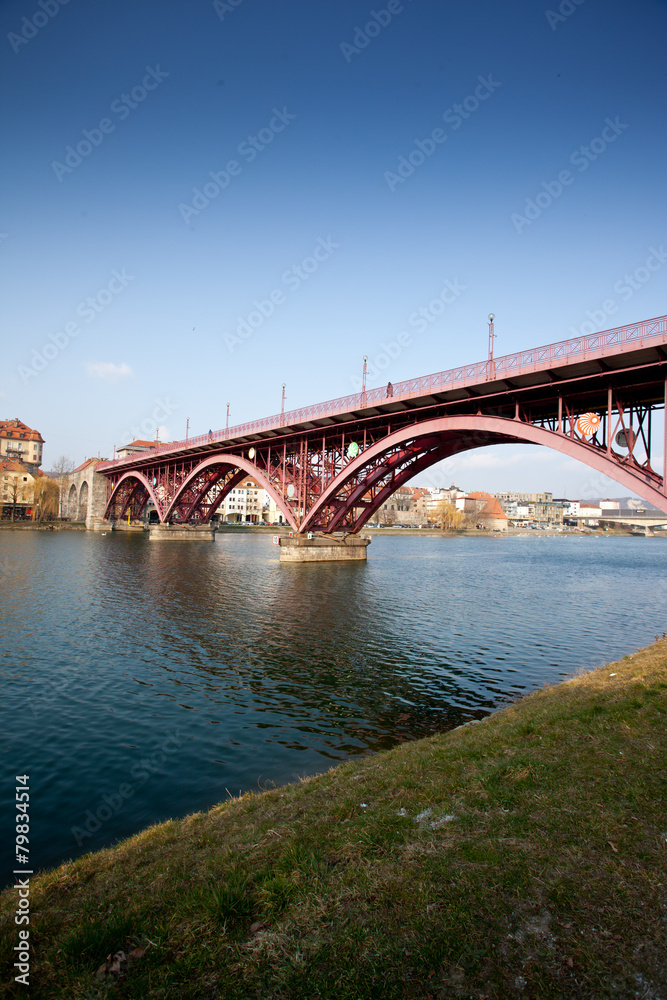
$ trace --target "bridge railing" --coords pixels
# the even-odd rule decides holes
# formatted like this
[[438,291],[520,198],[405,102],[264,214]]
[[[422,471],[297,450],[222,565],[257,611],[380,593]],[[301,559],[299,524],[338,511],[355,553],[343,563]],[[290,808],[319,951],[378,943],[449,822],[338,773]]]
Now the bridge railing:
[[[392,398],[411,397],[463,386],[483,380],[496,379],[506,375],[547,368],[554,362],[560,364],[583,360],[609,348],[665,336],[667,332],[667,315],[649,320],[518,352],[487,361],[461,366],[441,372],[402,381],[393,385]],[[307,422],[318,417],[366,409],[377,403],[387,403],[387,387],[383,386],[294,410],[182,440],[163,444],[153,449],[98,465],[99,471],[134,463],[139,459],[176,452],[210,443],[221,442],[271,429],[276,430]]]

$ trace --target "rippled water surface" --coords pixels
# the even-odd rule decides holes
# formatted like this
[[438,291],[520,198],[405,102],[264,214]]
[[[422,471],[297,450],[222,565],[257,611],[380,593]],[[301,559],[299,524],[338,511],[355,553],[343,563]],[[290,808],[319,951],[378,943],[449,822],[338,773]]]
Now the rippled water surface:
[[[204,808],[236,793],[322,771],[339,761],[456,726],[544,684],[634,651],[667,628],[667,593],[663,573],[667,540],[642,538],[373,536],[367,564],[280,565],[270,536],[245,532],[220,534],[215,542],[150,542],[143,534],[4,531],[0,532],[1,731],[3,802],[13,796],[14,774],[31,774],[32,860],[39,868],[111,843],[155,821]],[[5,808],[0,829],[8,844],[13,820]]]

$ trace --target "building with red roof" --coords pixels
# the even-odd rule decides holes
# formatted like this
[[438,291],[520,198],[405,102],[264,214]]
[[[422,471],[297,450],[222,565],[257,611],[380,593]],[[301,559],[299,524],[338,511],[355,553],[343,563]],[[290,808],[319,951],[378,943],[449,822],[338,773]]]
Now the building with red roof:
[[473,491],[456,501],[457,507],[467,513],[474,514],[478,524],[491,530],[500,531],[507,531],[508,525],[508,518],[502,508],[498,499],[489,493],[482,491]]
[[158,440],[151,441],[145,440],[136,440],[116,450],[115,454],[115,458],[122,458],[130,456],[134,454],[150,451],[165,443]]
[[29,427],[17,418],[0,421],[0,459],[7,459],[16,460],[23,463],[31,470],[37,471],[42,462],[44,440],[39,432]]

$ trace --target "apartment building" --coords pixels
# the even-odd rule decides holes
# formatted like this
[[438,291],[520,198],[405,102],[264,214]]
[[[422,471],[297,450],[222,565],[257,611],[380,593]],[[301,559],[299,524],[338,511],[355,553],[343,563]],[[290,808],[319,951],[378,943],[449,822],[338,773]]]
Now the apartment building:
[[29,427],[17,418],[11,420],[0,421],[0,460],[4,459],[21,462],[27,467],[30,473],[36,472],[42,462],[44,440],[39,432]]
[[511,522],[515,524],[537,524],[541,526],[562,526],[565,500],[554,500],[551,492],[534,493],[502,492],[494,494],[503,511]]
[[252,477],[248,477],[231,489],[223,502],[222,508],[219,512],[222,520],[246,523],[259,523],[265,520],[264,512],[270,508],[266,502],[268,494]]

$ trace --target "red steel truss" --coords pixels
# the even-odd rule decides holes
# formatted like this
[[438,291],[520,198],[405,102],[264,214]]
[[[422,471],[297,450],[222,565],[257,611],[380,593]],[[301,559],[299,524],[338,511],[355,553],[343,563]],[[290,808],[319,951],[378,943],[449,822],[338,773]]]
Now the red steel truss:
[[[548,446],[575,457],[656,505],[667,506],[665,480],[652,466],[652,433],[659,415],[663,439],[666,443],[665,406],[667,395],[667,316],[395,384],[390,397],[385,389],[375,389],[182,441],[96,467],[110,482],[107,518],[139,517],[151,499],[161,521],[207,523],[231,488],[249,474],[266,489],[296,531],[357,532],[394,490],[431,465],[459,452],[495,443],[526,442]],[[577,425],[580,415],[593,412],[601,419],[595,434],[585,435]]]

